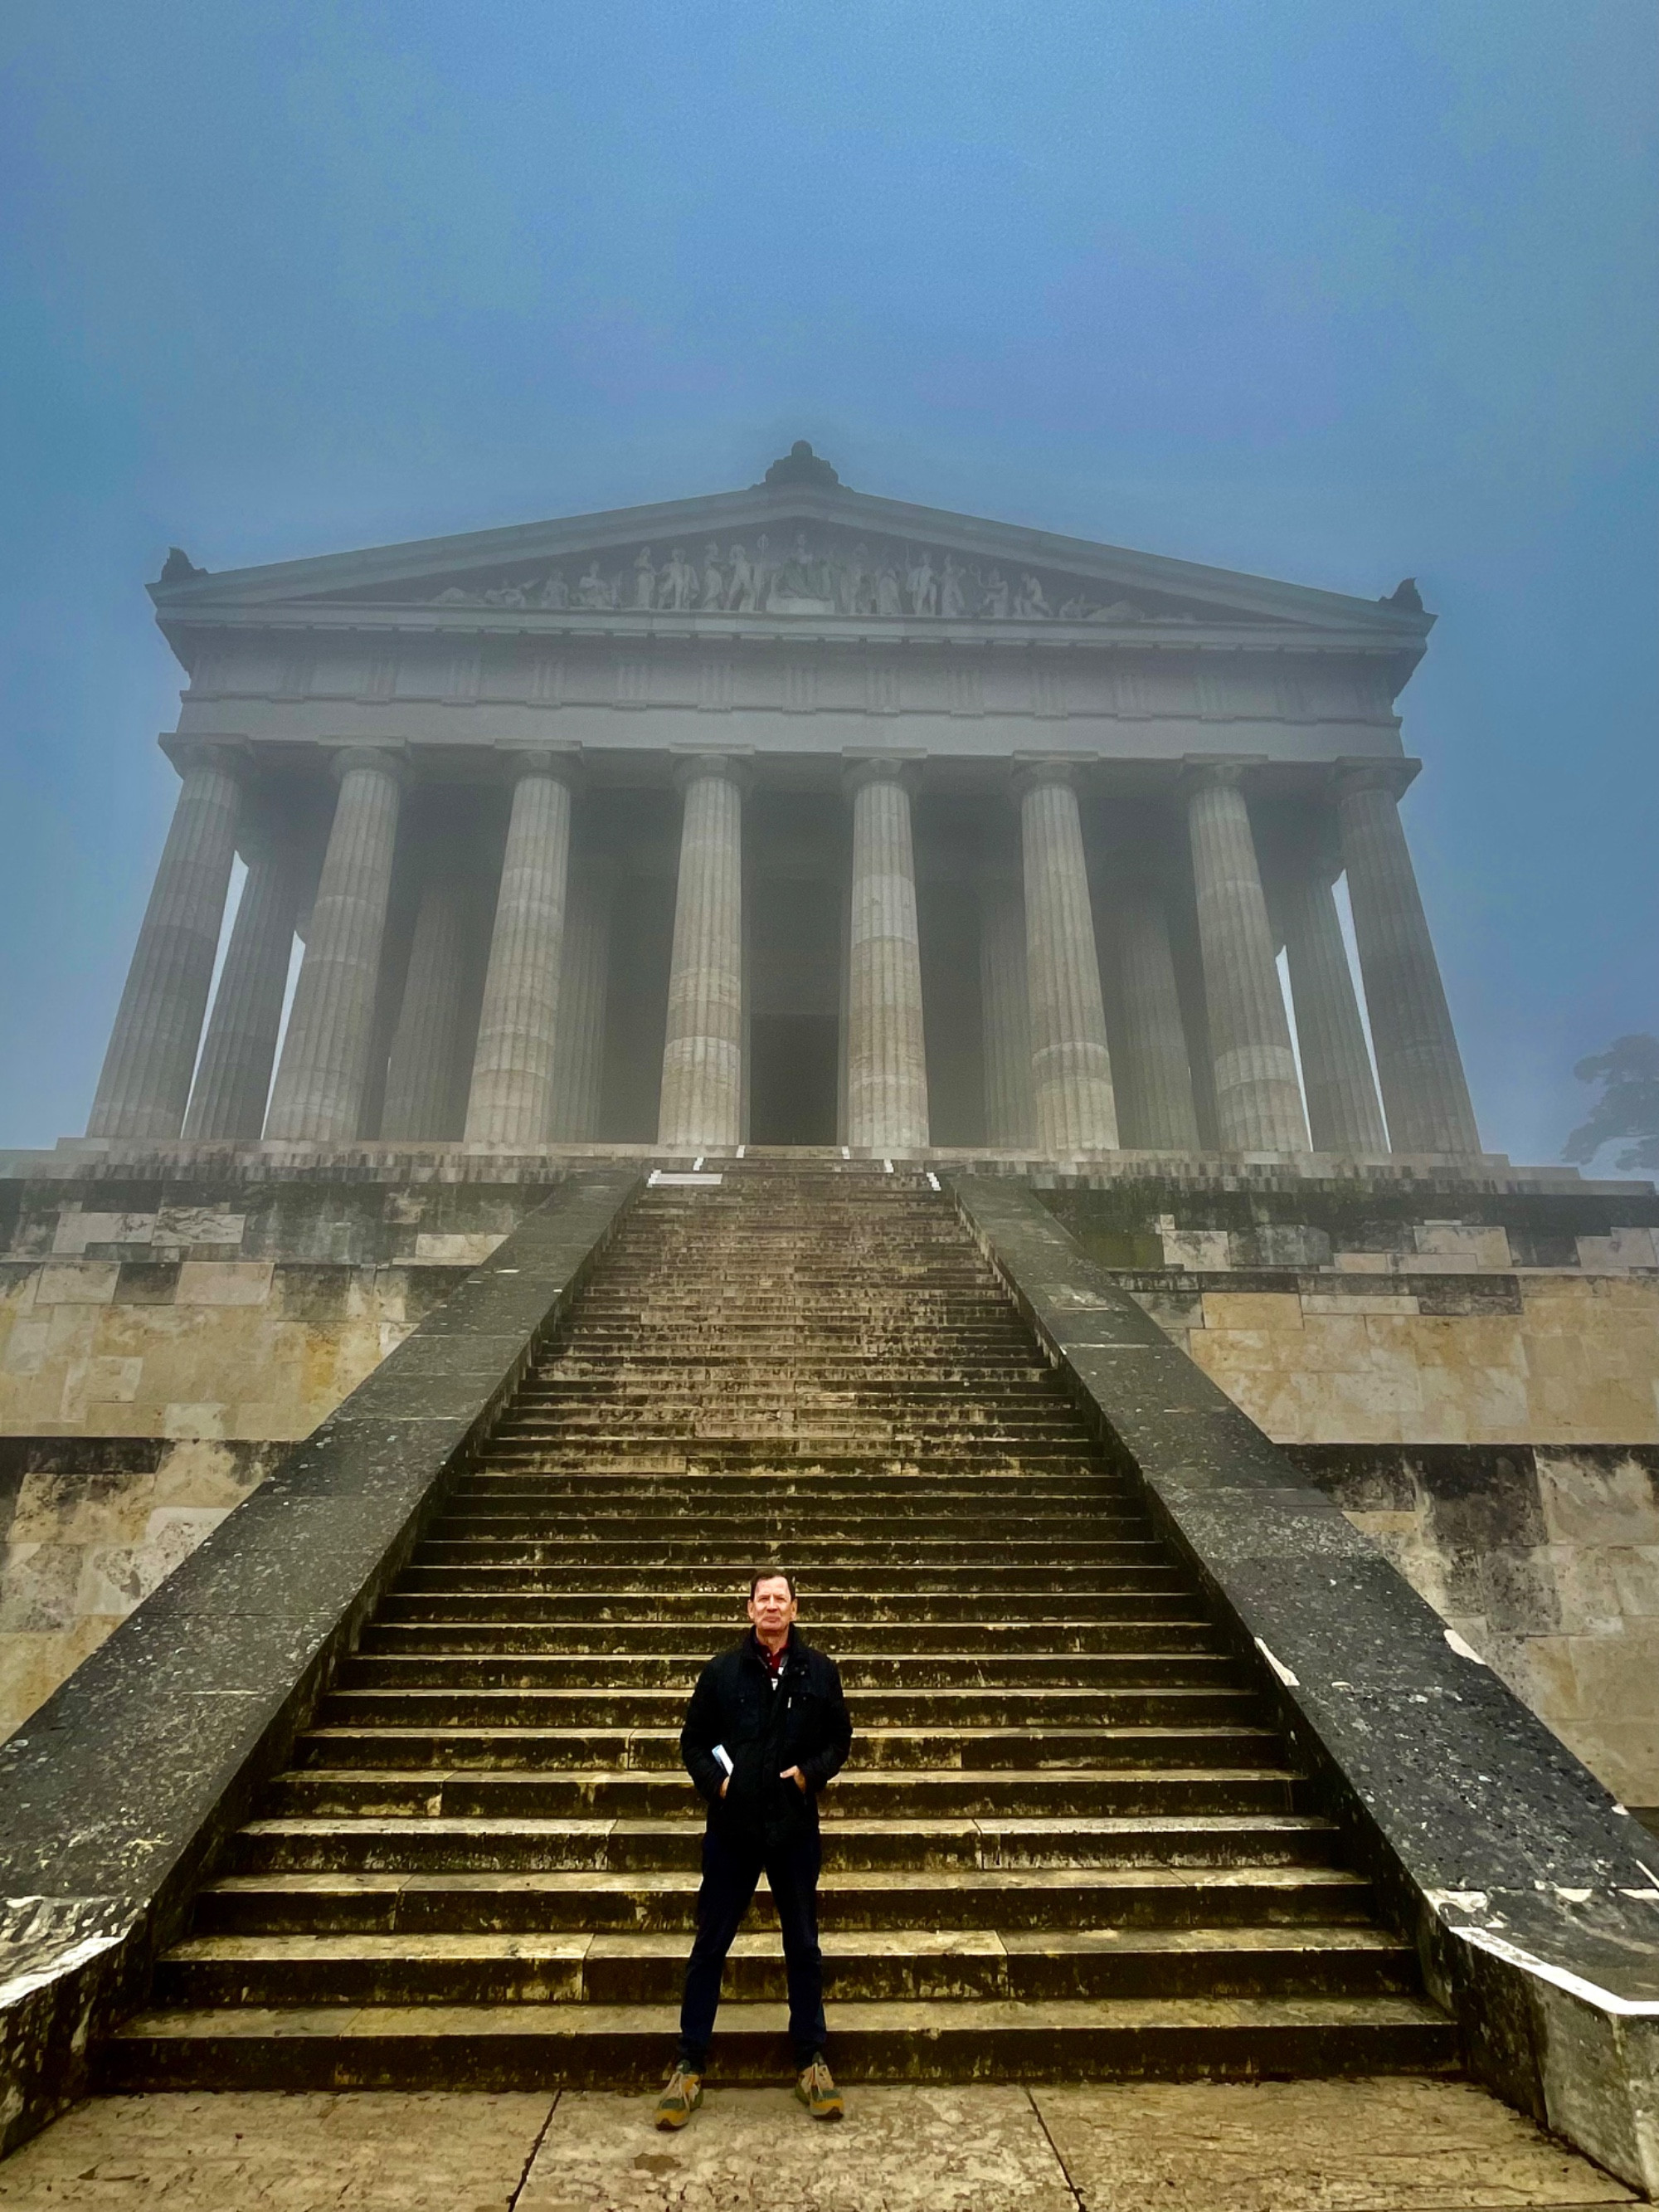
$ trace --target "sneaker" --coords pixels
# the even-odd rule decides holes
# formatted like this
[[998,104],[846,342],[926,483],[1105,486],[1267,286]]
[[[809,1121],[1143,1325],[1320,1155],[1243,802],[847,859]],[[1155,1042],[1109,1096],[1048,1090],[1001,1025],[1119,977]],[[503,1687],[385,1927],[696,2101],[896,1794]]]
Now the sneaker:
[[683,2128],[702,2100],[702,2077],[677,2063],[668,2078],[657,2103],[654,2124],[659,2130],[670,2130]]
[[799,2074],[795,2094],[814,2118],[827,2121],[840,2120],[845,2112],[842,2100],[824,2059],[820,2055]]

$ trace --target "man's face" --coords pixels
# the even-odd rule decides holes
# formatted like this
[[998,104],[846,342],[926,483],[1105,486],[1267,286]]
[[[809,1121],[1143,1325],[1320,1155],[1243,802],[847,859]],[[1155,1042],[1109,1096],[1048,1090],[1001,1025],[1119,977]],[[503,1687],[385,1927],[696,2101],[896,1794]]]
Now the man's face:
[[786,1577],[780,1576],[761,1580],[748,1602],[748,1615],[761,1641],[774,1650],[782,1642],[796,1616],[797,1606]]

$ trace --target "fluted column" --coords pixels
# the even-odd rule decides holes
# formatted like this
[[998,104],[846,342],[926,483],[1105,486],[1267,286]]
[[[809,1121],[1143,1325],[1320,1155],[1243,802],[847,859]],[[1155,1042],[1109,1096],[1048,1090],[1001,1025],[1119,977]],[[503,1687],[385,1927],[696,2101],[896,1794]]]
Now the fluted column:
[[301,860],[295,839],[274,827],[242,842],[248,868],[209,1023],[183,1130],[186,1139],[257,1139],[262,1134],[303,885]]
[[236,757],[227,747],[199,744],[173,749],[183,781],[113,1026],[88,1124],[89,1137],[175,1139],[180,1134],[206,1008],[234,857],[240,798]]
[[546,751],[533,751],[519,761],[499,889],[465,1121],[466,1140],[538,1148],[552,1137],[558,1000],[563,950],[574,763]]
[[1035,1139],[1039,1150],[1054,1157],[1118,1146],[1118,1127],[1079,810],[1068,763],[1038,762],[1019,773],[1028,991]]
[[1123,1056],[1117,1072],[1126,1142],[1142,1149],[1196,1152],[1200,1143],[1186,1037],[1165,909],[1158,885],[1145,876],[1133,876],[1122,884],[1115,915],[1122,1003]]
[[427,853],[402,1001],[390,1049],[380,1132],[383,1139],[434,1140],[459,1134],[456,1066],[466,962],[465,889],[455,853],[447,839],[434,839]]
[[1317,854],[1291,855],[1279,887],[1277,905],[1282,921],[1311,1140],[1315,1150],[1346,1154],[1376,1154],[1388,1151],[1388,1142],[1332,885]]
[[592,1142],[599,1136],[602,1091],[611,919],[615,894],[616,863],[604,855],[572,861],[558,1008],[558,1037],[554,1079],[554,1134],[568,1142]]
[[725,1147],[742,1142],[743,1064],[742,767],[730,757],[706,754],[682,761],[677,771],[684,807],[659,1111],[659,1142],[674,1148]]
[[1034,1128],[1031,1090],[1031,1051],[1023,890],[1017,882],[994,876],[982,884],[980,895],[980,959],[987,1134],[993,1146],[1024,1147],[1032,1144]]
[[1193,763],[1186,779],[1197,915],[1213,1064],[1219,1139],[1224,1149],[1255,1152],[1298,1152],[1309,1149],[1306,1123],[1247,805],[1240,783],[1244,763]]
[[309,921],[307,939],[267,1119],[266,1137],[278,1140],[349,1141],[358,1134],[373,1035],[375,998],[396,843],[403,769],[398,756],[381,748],[350,747],[337,753],[331,766],[338,793],[326,853]]
[[923,1149],[929,1142],[927,1083],[909,793],[902,763],[881,758],[856,763],[848,776],[854,815],[848,974],[848,1143],[854,1146],[884,1152]]
[[1357,942],[1388,1127],[1395,1152],[1469,1153],[1480,1152],[1480,1139],[1462,1063],[1398,808],[1398,798],[1409,772],[1397,763],[1347,763],[1338,776],[1338,819]]

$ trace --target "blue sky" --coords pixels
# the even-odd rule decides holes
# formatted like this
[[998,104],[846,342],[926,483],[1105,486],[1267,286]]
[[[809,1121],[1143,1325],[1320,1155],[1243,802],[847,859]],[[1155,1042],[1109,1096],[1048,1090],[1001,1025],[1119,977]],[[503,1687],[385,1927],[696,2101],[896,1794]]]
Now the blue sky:
[[1571,1064],[1624,1030],[1659,1029],[1659,630],[1656,368],[1659,356],[1658,13],[1648,0],[822,0],[815,6],[241,0],[11,0],[0,19],[0,739],[8,859],[0,874],[0,1143],[46,1143],[82,1128],[175,785],[153,741],[176,718],[179,678],[142,591],[173,541],[212,568],[746,484],[795,436],[810,436],[857,488],[1373,596],[1413,573],[1442,622],[1403,702],[1408,746],[1427,762],[1406,814],[1487,1143],[1522,1160],[1551,1159],[1587,1103]]

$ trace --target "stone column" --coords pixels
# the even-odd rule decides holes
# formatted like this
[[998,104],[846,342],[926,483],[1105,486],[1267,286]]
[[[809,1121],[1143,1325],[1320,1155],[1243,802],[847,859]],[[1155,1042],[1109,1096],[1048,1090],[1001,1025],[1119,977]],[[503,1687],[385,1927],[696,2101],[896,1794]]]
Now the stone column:
[[234,857],[240,798],[239,772],[235,756],[228,746],[197,743],[173,749],[183,781],[114,1023],[88,1127],[89,1137],[172,1139],[180,1134],[205,1013]]
[[616,865],[607,855],[572,860],[558,1006],[558,1039],[554,1076],[554,1134],[567,1142],[591,1142],[598,1139],[602,1093],[611,915],[615,895]]
[[208,1026],[184,1128],[186,1139],[258,1139],[263,1130],[295,931],[303,891],[303,867],[296,840],[279,827],[263,827],[242,842],[247,872]]
[[980,963],[987,1133],[988,1143],[999,1147],[1025,1148],[1032,1144],[1031,1049],[1023,890],[1018,882],[994,876],[981,884],[980,896]]
[[1328,873],[1317,854],[1291,855],[1280,880],[1277,904],[1283,925],[1312,1146],[1315,1150],[1350,1155],[1384,1153],[1388,1141],[1364,1038],[1361,1016]]
[[851,872],[850,854],[844,857],[840,909],[837,1044],[836,1145],[848,1145],[848,1115],[850,1018]]
[[854,813],[848,949],[848,1144],[877,1152],[922,1150],[929,1142],[927,1084],[909,790],[904,763],[883,757],[854,763],[847,778]]
[[1159,885],[1143,874],[1124,881],[1115,914],[1121,989],[1124,1063],[1118,1070],[1127,1141],[1146,1149],[1195,1152],[1200,1148],[1187,1043],[1164,904]]
[[742,1140],[743,1064],[742,767],[731,757],[712,754],[685,758],[677,768],[676,780],[684,797],[659,1111],[659,1143],[676,1149],[734,1146]]
[[537,1149],[552,1139],[558,995],[562,963],[574,762],[537,750],[520,757],[507,836],[465,1121],[466,1140]]
[[391,1043],[380,1124],[381,1139],[433,1141],[459,1135],[457,1056],[466,963],[466,902],[457,854],[447,839],[434,839],[427,853],[398,1020]]
[[1298,1152],[1309,1149],[1306,1121],[1247,805],[1240,783],[1247,764],[1241,762],[1191,763],[1185,780],[1201,956],[1212,1053],[1219,1139],[1223,1149],[1254,1152]]
[[1118,1127],[1079,811],[1069,763],[1030,763],[1019,772],[1028,991],[1035,1137],[1038,1150],[1053,1157],[1118,1147]]
[[1395,1152],[1475,1153],[1481,1148],[1473,1109],[1437,960],[1398,810],[1398,799],[1411,772],[1401,763],[1340,763],[1337,782],[1339,825],[1359,957],[1390,1139]]
[[309,923],[307,940],[265,1127],[269,1139],[348,1143],[358,1134],[373,1035],[375,996],[395,851],[403,771],[400,758],[388,749],[349,746],[335,756],[331,770],[338,787],[333,821]]

